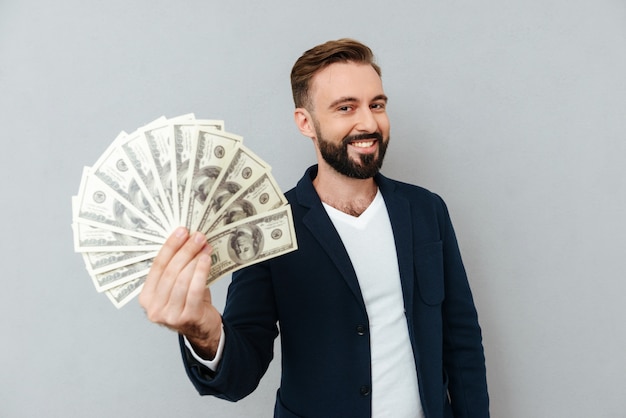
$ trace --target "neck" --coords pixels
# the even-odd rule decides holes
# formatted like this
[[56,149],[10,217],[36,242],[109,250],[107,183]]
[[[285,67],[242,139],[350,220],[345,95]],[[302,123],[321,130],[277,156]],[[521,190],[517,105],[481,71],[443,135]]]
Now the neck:
[[358,217],[363,213],[375,198],[378,188],[373,178],[363,179],[356,179],[345,176],[334,171],[323,170],[319,169],[316,177],[313,181],[313,185],[321,200],[336,209],[353,216]]

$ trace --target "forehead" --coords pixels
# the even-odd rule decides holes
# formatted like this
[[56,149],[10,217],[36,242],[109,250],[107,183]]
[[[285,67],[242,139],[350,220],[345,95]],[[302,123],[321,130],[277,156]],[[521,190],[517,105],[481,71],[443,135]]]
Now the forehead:
[[327,102],[331,102],[341,97],[348,97],[365,101],[371,100],[375,97],[384,94],[381,78],[371,65],[358,63],[349,62],[347,63],[335,63],[328,66],[316,73],[311,80],[311,95],[314,105],[317,104],[323,105]]

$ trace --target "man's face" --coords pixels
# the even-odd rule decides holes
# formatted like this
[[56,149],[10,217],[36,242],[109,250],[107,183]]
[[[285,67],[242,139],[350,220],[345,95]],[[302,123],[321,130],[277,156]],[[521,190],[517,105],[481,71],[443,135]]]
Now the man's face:
[[370,65],[351,63],[337,63],[329,66],[315,75],[312,80],[311,87],[312,108],[310,112],[316,135],[315,140],[321,156],[326,163],[339,173],[349,177],[363,179],[373,177],[381,167],[389,139],[390,126],[386,111],[387,98],[384,94],[380,77]]

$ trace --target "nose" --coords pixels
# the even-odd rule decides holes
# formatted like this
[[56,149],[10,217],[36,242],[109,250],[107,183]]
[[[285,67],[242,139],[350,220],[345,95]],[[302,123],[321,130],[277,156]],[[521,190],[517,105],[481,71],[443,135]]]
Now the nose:
[[376,118],[369,106],[368,108],[361,109],[358,113],[358,119],[355,128],[357,130],[360,132],[364,132],[371,133],[377,131],[378,125]]

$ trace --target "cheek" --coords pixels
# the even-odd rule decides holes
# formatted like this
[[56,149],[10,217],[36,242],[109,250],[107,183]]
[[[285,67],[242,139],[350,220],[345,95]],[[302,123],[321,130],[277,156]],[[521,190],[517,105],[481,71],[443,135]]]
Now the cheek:
[[353,125],[348,123],[338,123],[337,122],[328,124],[321,132],[323,139],[330,142],[335,143],[341,142],[343,138],[347,137],[353,133]]
[[388,118],[386,114],[385,115],[381,115],[381,116],[378,121],[378,125],[380,130],[383,132],[385,137],[387,137],[389,133],[390,127],[390,123]]

